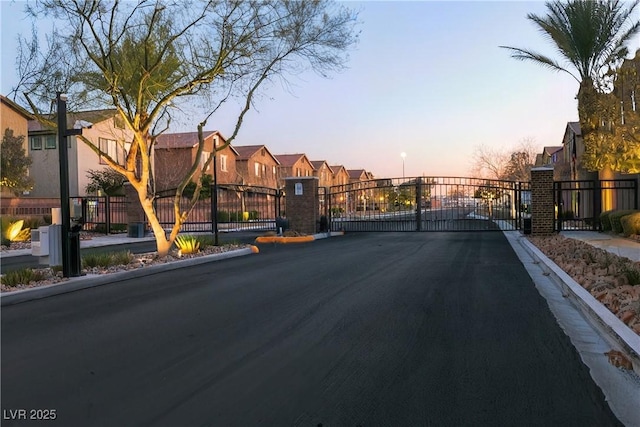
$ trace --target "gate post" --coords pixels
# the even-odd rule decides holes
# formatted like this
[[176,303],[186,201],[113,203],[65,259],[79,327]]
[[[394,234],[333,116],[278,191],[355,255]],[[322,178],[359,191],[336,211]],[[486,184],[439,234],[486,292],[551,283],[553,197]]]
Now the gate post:
[[316,234],[316,226],[319,220],[318,177],[289,177],[285,179],[285,204],[286,215],[289,222],[289,228],[303,234]]
[[419,176],[416,180],[416,231],[421,231],[422,221],[422,210],[421,212],[422,204],[422,184],[421,179]]
[[532,224],[531,235],[545,235],[552,234],[554,229],[554,216],[555,208],[554,203],[553,172],[553,168],[545,167],[531,168],[531,216]]

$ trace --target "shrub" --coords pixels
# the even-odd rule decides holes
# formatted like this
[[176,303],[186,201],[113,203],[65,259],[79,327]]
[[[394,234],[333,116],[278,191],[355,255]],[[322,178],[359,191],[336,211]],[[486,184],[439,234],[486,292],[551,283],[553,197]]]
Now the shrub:
[[200,235],[196,237],[200,245],[200,248],[204,249],[204,248],[208,247],[215,246],[214,237],[211,235]]
[[573,220],[575,217],[574,212],[571,210],[567,210],[563,212],[562,213],[562,219],[569,220]]
[[200,242],[196,236],[190,235],[178,235],[175,240],[175,244],[181,254],[186,255],[190,254],[194,254],[198,252],[200,247]]
[[8,223],[6,226],[3,220],[2,227],[2,240],[3,244],[12,242],[16,242],[29,241],[31,237],[30,232],[30,228],[23,228],[24,220],[19,220],[17,221]]
[[640,235],[640,212],[636,212],[620,218],[620,222],[623,230],[623,234],[627,237],[634,235]]
[[618,210],[610,214],[609,217],[611,224],[612,231],[617,234],[621,234],[623,231],[622,226],[620,220],[623,217],[636,212],[638,212],[634,210]]
[[625,265],[625,266],[622,271],[627,280],[629,284],[633,286],[640,285],[640,270],[638,267],[631,265]]
[[82,256],[82,262],[83,268],[108,267],[119,265],[128,265],[133,259],[133,255],[128,251],[117,251],[119,252],[97,253],[93,253]]
[[11,287],[15,287],[21,284],[28,284],[31,282],[35,282],[40,281],[45,279],[46,277],[45,273],[41,271],[28,268],[24,269],[13,271],[7,273],[0,278],[0,283],[6,286]]
[[616,211],[612,210],[607,210],[609,211],[605,211],[600,214],[600,220],[602,228],[602,231],[611,231],[612,229],[610,219],[610,214],[611,214]]

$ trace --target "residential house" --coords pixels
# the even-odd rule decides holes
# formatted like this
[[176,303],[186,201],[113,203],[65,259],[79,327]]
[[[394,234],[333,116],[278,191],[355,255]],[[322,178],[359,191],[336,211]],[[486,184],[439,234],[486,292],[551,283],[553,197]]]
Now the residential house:
[[[197,160],[199,141],[197,132],[176,133],[162,134],[157,138],[154,150],[155,179],[157,188],[163,190],[176,188],[194,164],[198,163],[198,169],[192,179],[195,183],[201,176],[204,165],[213,153],[215,147],[220,147],[226,145],[226,138],[218,131],[203,131],[203,138],[204,145],[200,158]],[[239,155],[233,146],[229,145],[216,152],[216,177],[219,184],[241,183],[236,168],[236,161]],[[204,173],[212,177],[214,171],[212,159]]]
[[349,183],[350,176],[346,168],[342,165],[334,165],[330,167],[334,174],[333,179],[333,186],[341,185],[345,185]]
[[314,168],[314,176],[318,177],[319,181],[318,183],[319,187],[329,187],[333,185],[334,177],[333,171],[326,161],[321,160],[319,161],[311,161]]
[[280,164],[277,158],[269,151],[265,145],[251,145],[247,146],[236,146],[234,147],[238,154],[236,161],[236,170],[242,184],[272,188],[278,188],[278,167]]
[[283,188],[285,185],[284,179],[288,177],[307,177],[314,176],[315,168],[305,154],[279,154],[275,156],[278,160],[280,164],[278,171],[278,182],[279,188]]
[[356,169],[354,170],[347,170],[347,171],[349,175],[349,183],[363,182],[366,181],[370,180],[372,176],[370,173],[363,169]]
[[568,122],[565,128],[563,139],[563,149],[565,168],[560,175],[559,179],[566,180],[586,180],[597,179],[597,172],[592,172],[588,171],[582,167],[581,159],[585,151],[585,145],[582,136],[579,122]]
[[[7,129],[12,130],[14,137],[23,137],[23,147],[25,154],[28,153],[28,121],[34,118],[29,112],[11,100],[5,97],[0,95],[0,129],[3,138]],[[13,193],[2,186],[2,196],[13,196]]]
[[[46,127],[36,120],[30,120],[28,124],[28,133],[29,137],[28,154],[33,161],[29,171],[30,175],[34,180],[34,187],[28,196],[35,197],[60,197],[59,152],[57,134],[57,130]],[[66,116],[69,127],[80,121],[89,122],[93,126],[82,129],[82,135],[100,148],[100,150],[119,162],[123,163],[132,137],[131,133],[125,126],[115,109],[107,109],[70,113]],[[87,195],[86,187],[89,182],[88,171],[93,170],[101,170],[109,167],[103,159],[77,136],[67,136],[69,173],[69,193],[71,197]]]

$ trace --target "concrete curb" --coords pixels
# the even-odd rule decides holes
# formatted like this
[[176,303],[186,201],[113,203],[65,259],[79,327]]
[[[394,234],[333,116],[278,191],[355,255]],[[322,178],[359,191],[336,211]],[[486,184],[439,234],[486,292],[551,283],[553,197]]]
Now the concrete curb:
[[88,275],[80,277],[72,278],[66,281],[46,286],[21,290],[13,292],[5,293],[0,294],[0,306],[7,306],[71,292],[114,283],[126,280],[178,269],[236,257],[252,254],[252,248],[244,248],[217,254],[215,254],[145,267],[133,270],[119,272],[111,274],[99,275]]
[[285,237],[286,236],[260,236],[255,239],[255,243],[279,243],[283,244],[294,243],[304,243],[309,242],[320,239],[337,236],[344,235],[344,232],[328,232],[326,233],[317,233],[313,235]]
[[518,238],[516,239],[529,255],[539,264],[541,269],[561,288],[563,294],[570,298],[589,321],[614,348],[619,348],[632,362],[634,371],[640,375],[640,337],[632,331],[619,319],[597,300],[591,294],[548,258],[526,238]]

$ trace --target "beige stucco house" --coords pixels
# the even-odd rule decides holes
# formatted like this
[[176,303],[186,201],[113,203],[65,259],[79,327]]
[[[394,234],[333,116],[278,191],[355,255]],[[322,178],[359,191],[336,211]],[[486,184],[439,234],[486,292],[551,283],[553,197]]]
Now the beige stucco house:
[[[28,196],[35,197],[60,197],[59,150],[56,130],[48,128],[35,120],[30,120],[28,124],[28,154],[32,159],[32,164],[29,172],[34,181],[34,187]],[[132,136],[131,132],[125,127],[115,109],[111,110],[97,110],[72,113],[68,113],[67,122],[70,129],[78,121],[88,122],[92,124],[91,128],[83,128],[82,135],[98,146],[101,150],[120,162],[124,161]],[[71,197],[87,195],[85,189],[89,181],[87,174],[89,170],[98,170],[108,168],[106,162],[78,137],[72,136],[67,138],[69,173],[69,193]]]

